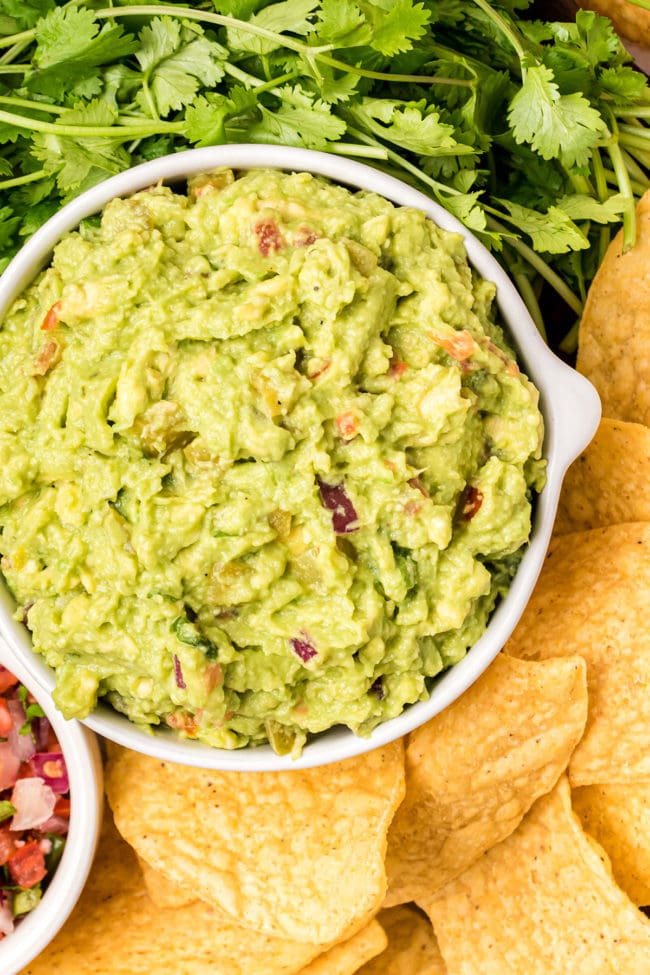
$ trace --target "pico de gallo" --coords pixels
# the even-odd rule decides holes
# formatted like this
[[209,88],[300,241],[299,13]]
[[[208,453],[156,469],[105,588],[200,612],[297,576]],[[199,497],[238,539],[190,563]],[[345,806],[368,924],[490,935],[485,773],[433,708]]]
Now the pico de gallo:
[[40,705],[13,673],[0,665],[0,939],[12,933],[17,919],[28,913],[38,904],[61,857],[68,832],[70,811],[69,782],[65,761],[57,738]]

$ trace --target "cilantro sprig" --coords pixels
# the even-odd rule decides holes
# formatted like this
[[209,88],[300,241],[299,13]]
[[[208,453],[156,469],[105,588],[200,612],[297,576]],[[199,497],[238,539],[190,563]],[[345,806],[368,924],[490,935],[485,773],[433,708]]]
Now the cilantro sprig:
[[[133,164],[187,147],[234,142],[283,143],[364,158],[422,188],[458,217],[494,251],[515,279],[541,330],[550,291],[563,301],[566,328],[581,311],[587,290],[613,231],[623,222],[625,247],[635,239],[634,210],[637,199],[650,185],[650,91],[607,19],[581,9],[572,23],[534,20],[527,0],[331,0],[202,0],[191,5],[174,1],[101,7],[90,0],[0,0],[0,270],[20,245],[59,206],[93,184]],[[550,338],[570,353],[576,329]]]

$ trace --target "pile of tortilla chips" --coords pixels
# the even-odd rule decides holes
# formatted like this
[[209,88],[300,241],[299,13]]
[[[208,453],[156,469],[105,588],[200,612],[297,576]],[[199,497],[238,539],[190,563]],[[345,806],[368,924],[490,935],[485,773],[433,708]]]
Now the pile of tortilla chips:
[[593,442],[568,473],[548,557],[527,611],[503,652],[460,700],[404,740],[342,763],[309,770],[250,774],[201,770],[173,765],[110,745],[105,786],[110,809],[92,876],[70,921],[25,975],[353,975],[554,975],[650,972],[650,922],[639,908],[650,903],[650,635],[650,276],[642,271],[650,256],[650,195],[640,204],[638,244],[625,255],[615,241],[594,283],[582,324],[579,365],[601,392],[606,415]]

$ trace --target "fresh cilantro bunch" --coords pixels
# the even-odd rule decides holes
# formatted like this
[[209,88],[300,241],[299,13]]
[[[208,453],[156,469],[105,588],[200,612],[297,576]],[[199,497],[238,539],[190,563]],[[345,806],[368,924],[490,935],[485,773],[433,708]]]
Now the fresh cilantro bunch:
[[[606,18],[581,10],[573,23],[543,22],[530,17],[530,0],[219,0],[195,3],[161,2],[138,5],[119,0],[104,8],[99,0],[0,0],[0,269],[33,231],[66,201],[102,179],[136,163],[184,148],[232,142],[283,143],[364,158],[427,191],[494,250],[516,281],[540,329],[545,329],[540,305],[555,310],[548,291],[558,294],[565,331],[580,313],[588,287],[616,225],[623,221],[626,246],[634,242],[634,202],[650,186],[650,91]],[[570,352],[575,341],[575,330],[550,337]]]

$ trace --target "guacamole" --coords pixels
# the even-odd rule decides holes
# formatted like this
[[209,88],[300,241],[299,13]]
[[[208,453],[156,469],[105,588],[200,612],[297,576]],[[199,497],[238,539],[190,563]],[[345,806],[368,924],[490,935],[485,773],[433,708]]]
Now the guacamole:
[[536,389],[522,373],[490,310],[496,288],[471,272],[460,236],[443,231],[421,213],[307,174],[257,170],[238,177],[224,170],[192,179],[184,193],[159,185],[112,203],[58,243],[51,264],[12,307],[0,331],[0,547],[4,575],[38,651],[56,671],[55,701],[66,716],[85,717],[102,697],[140,726],[166,724],[186,736],[226,749],[270,741],[277,752],[298,754],[309,735],[341,724],[361,735],[428,695],[433,678],[462,658],[483,631],[494,604],[507,589],[531,530],[531,502],[544,481],[543,428]]

